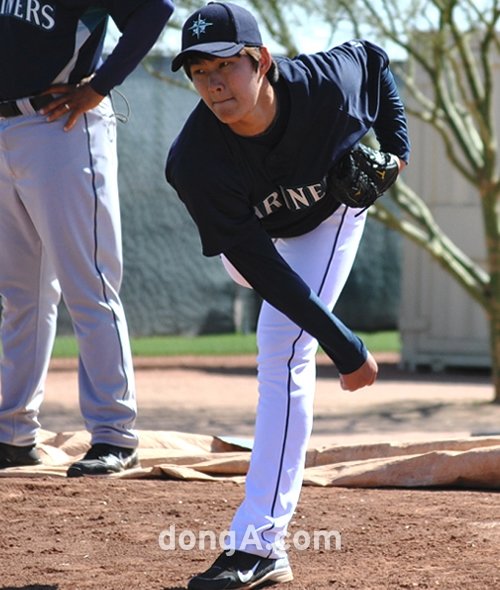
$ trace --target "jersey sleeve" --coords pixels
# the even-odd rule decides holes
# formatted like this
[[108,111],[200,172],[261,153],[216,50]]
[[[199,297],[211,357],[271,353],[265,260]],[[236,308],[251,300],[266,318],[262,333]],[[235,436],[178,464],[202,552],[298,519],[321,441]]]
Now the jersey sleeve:
[[190,215],[197,226],[202,244],[202,248],[204,256],[215,256],[227,250],[251,233],[260,231],[261,227],[250,201],[248,190],[248,181],[244,176],[244,169],[236,165],[234,154],[224,141],[215,141],[207,148],[208,138],[217,137],[222,132],[218,123],[211,117],[205,117],[205,107],[201,102],[190,117],[181,133],[169,149],[166,165],[166,178],[186,207]]
[[105,4],[111,17],[123,34],[112,52],[98,70],[91,82],[91,86],[95,91],[104,96],[114,87],[122,83],[125,79],[136,67],[155,43],[173,11],[173,5],[172,0],[106,0]]
[[[406,162],[409,158],[410,144],[404,107],[391,71],[388,55],[382,48],[366,40],[354,40],[333,48],[329,51],[303,57],[313,75],[319,81],[326,80],[336,88],[339,111],[348,114],[351,119],[358,121],[362,135],[373,129],[382,150],[393,153]],[[322,87],[317,83],[320,93]],[[350,145],[347,150],[354,146]]]
[[410,144],[406,117],[404,107],[401,99],[391,70],[387,67],[381,72],[380,93],[380,105],[376,120],[373,126],[375,134],[382,150],[396,155],[407,164],[409,160],[410,150]]
[[239,241],[237,246],[225,251],[224,254],[233,265],[263,299],[280,311],[318,340],[326,354],[333,360],[341,374],[349,374],[361,367],[367,357],[367,351],[362,341],[329,310],[320,299],[290,267],[277,251],[268,235],[262,230],[253,233],[243,240]]
[[390,67],[390,62],[387,53],[380,47],[364,39],[361,43],[364,51],[367,76],[367,91],[369,111],[373,119],[372,126],[382,151],[389,152],[397,156],[407,163],[409,159],[410,146],[407,123],[404,107]]
[[215,256],[227,250],[246,237],[256,231],[260,231],[260,224],[254,213],[250,208],[244,196],[238,197],[238,191],[229,193],[224,185],[220,185],[218,190],[217,184],[213,182],[204,189],[200,187],[186,189],[186,185],[177,185],[174,181],[170,182],[177,192],[197,226],[202,244],[202,251],[205,256]]

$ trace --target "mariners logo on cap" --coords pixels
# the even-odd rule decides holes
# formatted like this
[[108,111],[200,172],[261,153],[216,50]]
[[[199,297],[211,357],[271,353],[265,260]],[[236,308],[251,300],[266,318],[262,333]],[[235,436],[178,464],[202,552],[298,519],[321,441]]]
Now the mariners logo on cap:
[[213,26],[213,23],[207,21],[201,18],[201,14],[199,14],[197,20],[192,23],[188,30],[192,31],[193,36],[195,35],[199,39],[201,34],[205,34],[207,26]]

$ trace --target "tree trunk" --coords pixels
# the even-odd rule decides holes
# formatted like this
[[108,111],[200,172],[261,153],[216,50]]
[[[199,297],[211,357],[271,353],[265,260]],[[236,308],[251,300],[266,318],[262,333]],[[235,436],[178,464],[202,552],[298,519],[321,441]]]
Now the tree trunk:
[[487,258],[489,269],[489,282],[485,289],[487,297],[486,311],[490,321],[490,332],[492,375],[492,381],[494,389],[494,403],[500,403],[500,184],[490,178],[480,183],[480,193],[485,230]]
[[[491,346],[492,380],[494,391],[494,403],[500,404],[500,239],[499,234],[500,228],[497,229],[496,239],[492,233],[487,234],[489,239],[488,249],[490,265],[490,304],[489,308],[490,314],[490,334]],[[497,225],[500,221],[500,215],[497,216]]]
[[500,404],[500,300],[500,295],[497,295],[497,300],[494,304],[493,309],[493,315],[491,323],[491,340],[492,362],[492,378],[494,390],[494,403]]

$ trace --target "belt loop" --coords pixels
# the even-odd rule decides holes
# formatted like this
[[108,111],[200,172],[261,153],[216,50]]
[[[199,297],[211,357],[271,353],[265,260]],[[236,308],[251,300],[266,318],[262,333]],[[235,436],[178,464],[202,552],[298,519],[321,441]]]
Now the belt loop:
[[33,107],[30,102],[30,100],[27,96],[26,98],[22,98],[17,100],[16,102],[19,109],[23,115],[31,115],[36,114],[36,110]]

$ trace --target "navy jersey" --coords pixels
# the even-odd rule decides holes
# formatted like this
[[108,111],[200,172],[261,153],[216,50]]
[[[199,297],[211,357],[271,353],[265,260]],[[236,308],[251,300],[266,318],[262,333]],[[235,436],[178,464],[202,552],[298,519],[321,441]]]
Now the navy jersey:
[[[199,229],[205,255],[215,255],[230,249],[260,226],[272,237],[289,237],[303,234],[311,230],[329,216],[338,205],[331,197],[326,197],[325,178],[333,163],[373,128],[382,149],[408,161],[409,145],[404,110],[388,66],[389,61],[385,51],[366,41],[353,41],[334,48],[327,52],[277,60],[281,81],[278,89],[279,105],[283,102],[282,94],[286,92],[289,102],[288,117],[281,137],[276,144],[257,143],[251,138],[240,137],[219,121],[202,102],[197,105],[169,152],[167,164],[167,179],[172,184],[187,207]],[[193,174],[192,163],[196,162],[196,174]]]
[[409,144],[405,114],[384,51],[367,41],[352,41],[323,53],[278,60],[280,79],[276,87],[279,113],[277,122],[262,137],[240,137],[219,121],[201,101],[197,106],[168,153],[166,176],[186,206],[198,227],[205,256],[223,253],[260,296],[316,338],[342,374],[352,373],[366,361],[367,352],[362,341],[325,307],[319,298],[282,258],[274,246],[272,238],[302,235],[312,230],[333,213],[339,204],[325,192],[325,178],[333,163],[360,140],[372,128],[382,148],[408,162]]
[[[0,0],[0,52],[2,56],[0,68],[0,101],[36,95],[56,83],[77,83],[98,70],[91,84],[94,90],[103,95],[126,78],[154,43],[173,10],[173,0]],[[122,36],[115,49],[103,66],[99,69],[108,16],[112,18],[120,30],[127,33]]]

